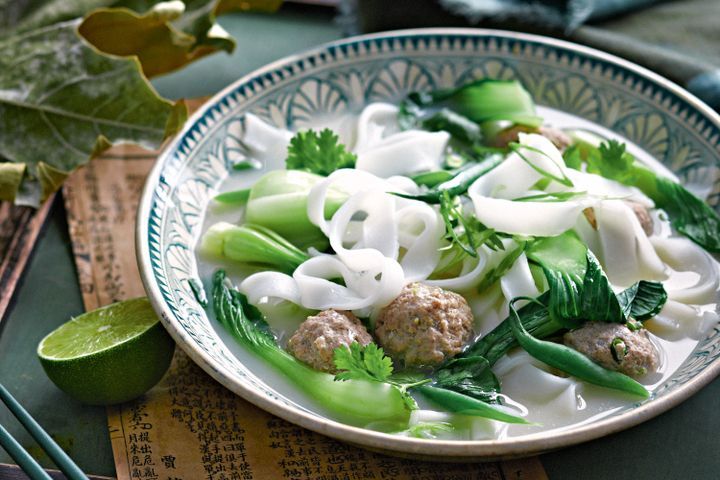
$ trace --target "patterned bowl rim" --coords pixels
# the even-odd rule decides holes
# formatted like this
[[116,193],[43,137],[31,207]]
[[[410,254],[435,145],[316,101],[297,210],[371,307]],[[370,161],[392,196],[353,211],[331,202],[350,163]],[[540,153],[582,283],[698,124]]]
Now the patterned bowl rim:
[[190,357],[193,361],[220,383],[249,402],[283,419],[322,434],[367,448],[396,454],[430,459],[461,460],[466,461],[516,457],[535,454],[595,439],[637,425],[666,411],[693,395],[720,374],[720,357],[679,388],[628,411],[586,424],[533,434],[494,440],[454,440],[418,439],[388,434],[344,424],[280,402],[235,378],[233,372],[218,364],[194,342],[190,336],[176,321],[173,313],[164,300],[155,276],[149,249],[149,218],[157,186],[164,168],[183,139],[211,109],[246,83],[304,59],[314,57],[329,49],[385,39],[421,37],[494,37],[540,45],[563,50],[612,65],[659,86],[683,100],[716,128],[720,129],[720,115],[696,97],[678,85],[645,68],[611,54],[570,42],[542,36],[502,30],[471,28],[422,28],[391,31],[352,37],[327,43],[283,58],[245,75],[215,95],[190,117],[182,130],[163,150],[146,181],[138,211],[136,230],[136,244],[137,260],[144,286],[154,308],[161,318],[163,324],[176,342]]

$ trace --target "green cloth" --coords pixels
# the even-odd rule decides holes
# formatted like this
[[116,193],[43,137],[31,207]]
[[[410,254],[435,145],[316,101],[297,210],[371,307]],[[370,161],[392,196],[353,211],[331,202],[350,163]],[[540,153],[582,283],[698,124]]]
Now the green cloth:
[[[511,15],[479,16],[469,13],[473,0],[443,0],[439,2],[431,0],[395,0],[391,3],[380,0],[364,0],[356,2],[346,2],[343,7],[344,11],[343,25],[347,33],[370,32],[405,28],[452,26],[473,26],[530,32],[566,39],[612,53],[644,66],[685,87],[720,112],[720,26],[720,0],[690,0],[663,2],[614,0],[607,2],[598,19],[588,18],[590,22],[578,27],[564,16],[559,16],[556,23],[538,21],[537,15]],[[469,5],[460,14],[458,8],[446,8],[440,3],[456,5],[462,3]],[[623,11],[618,4],[625,4],[632,12]],[[559,2],[541,2],[555,4]]]

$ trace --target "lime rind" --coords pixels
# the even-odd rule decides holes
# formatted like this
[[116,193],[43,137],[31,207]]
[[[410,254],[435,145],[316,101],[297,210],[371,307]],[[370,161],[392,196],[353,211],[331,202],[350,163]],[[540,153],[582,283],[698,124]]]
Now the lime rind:
[[38,354],[40,362],[49,379],[59,388],[83,403],[95,405],[109,405],[127,402],[142,395],[159,381],[168,369],[175,350],[175,344],[160,322],[146,297],[121,302],[86,313],[71,320],[45,337],[38,346]]

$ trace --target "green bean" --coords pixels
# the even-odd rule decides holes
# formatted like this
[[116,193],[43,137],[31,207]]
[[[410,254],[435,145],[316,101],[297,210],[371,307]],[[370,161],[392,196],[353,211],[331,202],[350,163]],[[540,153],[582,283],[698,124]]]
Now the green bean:
[[[512,348],[517,345],[507,318],[490,332],[484,335],[467,349],[461,356],[481,356],[487,359],[490,365],[493,365]],[[533,302],[521,308],[519,312],[523,326],[528,331],[534,336],[542,338],[552,335],[563,329],[562,325],[554,321],[550,317],[548,309],[545,304],[550,296],[546,293],[538,297],[538,302]]]
[[521,417],[507,413],[487,403],[453,391],[427,385],[422,385],[412,389],[418,391],[429,400],[437,404],[450,412],[466,415],[483,417],[507,423],[532,425],[532,423]]
[[434,187],[453,178],[454,175],[453,172],[446,170],[435,171],[425,172],[414,175],[410,177],[417,185],[421,185],[429,187]]
[[644,386],[624,374],[603,368],[581,353],[564,345],[537,339],[526,331],[514,306],[515,301],[528,300],[534,302],[538,301],[528,297],[516,297],[510,303],[510,313],[509,320],[514,337],[523,349],[533,357],[551,366],[587,382],[601,386],[626,392],[645,398],[649,398],[649,393]]
[[505,159],[499,155],[491,155],[483,160],[465,169],[461,169],[454,177],[438,185],[427,192],[417,195],[396,194],[399,196],[406,198],[418,200],[433,204],[440,204],[441,198],[445,192],[451,196],[456,196],[466,193],[469,187],[479,178],[493,169]]

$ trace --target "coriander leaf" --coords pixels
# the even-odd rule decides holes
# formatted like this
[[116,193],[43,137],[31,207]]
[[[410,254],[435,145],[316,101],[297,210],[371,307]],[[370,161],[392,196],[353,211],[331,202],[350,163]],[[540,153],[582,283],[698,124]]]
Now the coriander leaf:
[[288,149],[288,156],[286,163],[286,169],[303,170],[322,175],[328,175],[334,171],[343,168],[353,168],[357,159],[356,155],[346,151],[345,146],[339,143],[339,137],[331,130],[327,128],[318,133],[313,130],[298,132],[291,140]]
[[339,347],[334,350],[333,362],[339,371],[334,378],[337,380],[347,380],[356,379],[374,381],[382,381],[375,378],[367,369],[364,362],[362,348],[358,342],[354,342],[348,347],[344,345]]
[[391,358],[384,355],[383,349],[378,347],[375,343],[370,343],[365,348],[363,355],[363,361],[366,369],[374,377],[382,381],[386,381],[393,372],[393,364]]
[[632,175],[632,170],[634,162],[634,158],[630,155],[626,153],[626,145],[615,140],[609,140],[599,146],[598,150],[600,154],[600,160],[592,163],[590,170],[597,170],[601,176],[613,175],[621,177],[626,177]]
[[413,410],[418,408],[417,403],[409,393],[408,389],[422,385],[432,380],[421,375],[409,374],[399,374],[393,375],[393,368],[392,359],[384,354],[384,350],[372,342],[363,347],[358,342],[354,342],[348,347],[343,345],[334,350],[334,364],[339,371],[334,378],[338,381],[353,380],[364,380],[389,384],[400,393],[407,408]]
[[381,382],[387,381],[393,371],[392,359],[384,355],[384,351],[375,344],[371,343],[363,347],[358,342],[354,342],[348,347],[343,345],[335,349],[333,360],[335,365],[339,372],[336,376],[336,380],[360,379]]

